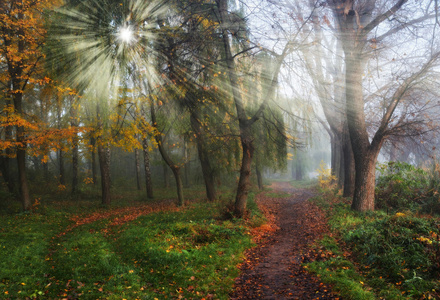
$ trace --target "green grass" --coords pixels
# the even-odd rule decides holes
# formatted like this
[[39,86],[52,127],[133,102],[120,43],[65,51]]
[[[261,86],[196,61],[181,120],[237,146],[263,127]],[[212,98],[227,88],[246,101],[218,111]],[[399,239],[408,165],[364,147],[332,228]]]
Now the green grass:
[[267,197],[278,198],[287,198],[292,197],[292,194],[280,192],[267,192],[266,195]]
[[312,188],[316,188],[318,185],[318,180],[316,179],[304,179],[306,180],[294,181],[290,181],[291,186],[295,188],[305,188],[309,189]]
[[325,193],[313,200],[328,213],[329,222],[332,232],[332,237],[326,237],[315,246],[325,253],[333,253],[327,259],[319,260],[308,264],[307,268],[321,277],[324,282],[333,284],[335,289],[340,292],[343,299],[419,299],[438,298],[440,289],[439,273],[440,245],[437,236],[440,222],[435,218],[417,215],[409,212],[389,215],[382,211],[371,212],[363,214],[352,211],[346,199],[339,198],[332,193]]
[[[250,193],[248,205],[250,212],[247,221],[234,219],[224,220],[225,207],[232,195],[222,194],[223,201],[214,204],[196,200],[197,196],[192,196],[193,200],[184,210],[174,212],[168,211],[148,214],[121,225],[109,226],[114,217],[103,219],[67,230],[72,216],[80,216],[94,212],[106,212],[110,209],[127,206],[135,206],[147,200],[134,197],[136,193],[118,196],[118,202],[109,208],[100,207],[99,199],[91,200],[67,201],[41,200],[42,204],[33,213],[8,215],[3,211],[0,233],[0,299],[49,299],[74,298],[95,299],[175,299],[179,298],[196,299],[211,297],[218,299],[227,299],[238,271],[237,266],[243,257],[243,252],[253,244],[248,233],[250,226],[258,226],[265,221],[253,200],[254,193]],[[159,201],[169,196],[157,194]],[[199,189],[195,189],[192,195],[198,195]]]

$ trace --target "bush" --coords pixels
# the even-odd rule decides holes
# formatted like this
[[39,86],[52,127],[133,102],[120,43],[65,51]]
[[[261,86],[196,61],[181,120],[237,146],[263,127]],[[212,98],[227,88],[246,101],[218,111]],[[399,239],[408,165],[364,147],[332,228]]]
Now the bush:
[[390,162],[387,164],[380,165],[378,168],[380,175],[377,180],[375,195],[376,197],[376,209],[395,210],[418,210],[422,205],[427,203],[431,189],[430,188],[430,175],[424,170],[403,162]]

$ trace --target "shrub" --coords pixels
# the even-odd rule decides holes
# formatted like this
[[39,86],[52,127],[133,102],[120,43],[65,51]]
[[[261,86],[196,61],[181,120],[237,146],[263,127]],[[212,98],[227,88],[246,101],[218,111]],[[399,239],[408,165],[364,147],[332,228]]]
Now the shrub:
[[424,170],[403,162],[390,162],[387,164],[380,165],[378,168],[380,175],[377,180],[375,195],[376,197],[376,209],[397,210],[418,210],[420,206],[426,203],[429,198],[430,187],[430,175]]

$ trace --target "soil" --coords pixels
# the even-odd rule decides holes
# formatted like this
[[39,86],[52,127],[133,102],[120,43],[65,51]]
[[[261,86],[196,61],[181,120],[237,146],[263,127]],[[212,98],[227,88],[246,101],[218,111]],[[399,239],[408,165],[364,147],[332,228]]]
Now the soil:
[[289,183],[277,182],[271,186],[273,192],[290,194],[285,197],[273,198],[270,193],[262,193],[257,200],[262,210],[269,214],[269,218],[275,225],[276,230],[268,230],[257,240],[257,246],[247,251],[245,261],[240,267],[242,272],[235,282],[235,291],[230,295],[232,299],[342,299],[331,291],[331,287],[324,284],[315,276],[306,271],[301,264],[309,259],[308,252],[312,243],[328,231],[324,214],[314,205],[307,200],[315,195],[312,190],[304,189],[298,189],[291,187]]

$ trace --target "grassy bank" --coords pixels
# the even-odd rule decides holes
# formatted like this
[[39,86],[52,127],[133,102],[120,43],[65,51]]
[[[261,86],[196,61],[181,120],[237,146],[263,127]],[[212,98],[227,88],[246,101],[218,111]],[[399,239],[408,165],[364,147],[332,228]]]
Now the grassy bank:
[[316,244],[314,249],[316,260],[304,266],[320,276],[324,282],[333,284],[335,289],[340,292],[343,299],[440,299],[439,265],[440,261],[439,218],[410,211],[401,212],[395,211],[387,213],[383,211],[379,211],[363,214],[352,211],[349,205],[349,201],[338,196],[331,192],[327,192],[314,199],[315,203],[327,212],[332,236],[327,236]]

